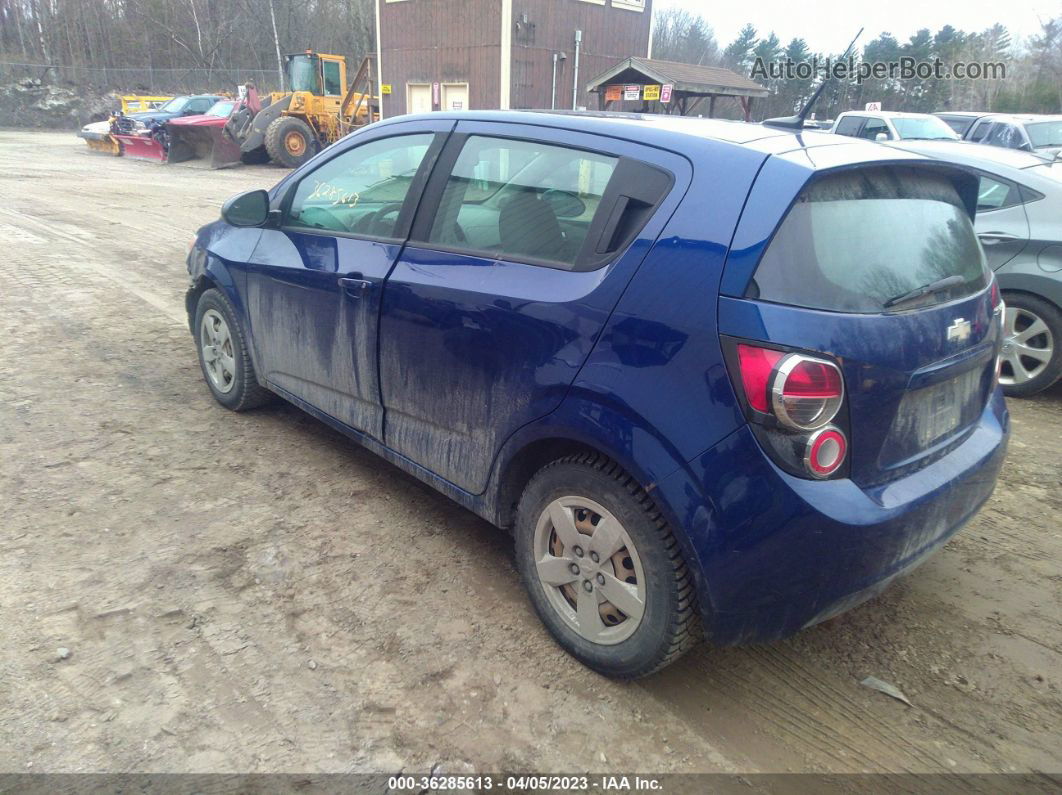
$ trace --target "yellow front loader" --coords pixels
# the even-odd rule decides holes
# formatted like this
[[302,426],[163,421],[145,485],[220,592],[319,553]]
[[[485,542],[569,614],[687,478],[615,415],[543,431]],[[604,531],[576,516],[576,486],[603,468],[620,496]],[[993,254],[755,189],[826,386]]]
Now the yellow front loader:
[[346,61],[343,56],[317,53],[309,51],[285,56],[285,69],[289,91],[271,93],[258,109],[253,90],[249,88],[244,104],[234,112],[225,126],[223,134],[238,144],[243,162],[264,162],[272,160],[290,168],[298,167],[321,149],[357,128],[378,118],[378,99],[373,92],[374,78],[373,60],[371,56],[364,60],[355,78],[348,87]]

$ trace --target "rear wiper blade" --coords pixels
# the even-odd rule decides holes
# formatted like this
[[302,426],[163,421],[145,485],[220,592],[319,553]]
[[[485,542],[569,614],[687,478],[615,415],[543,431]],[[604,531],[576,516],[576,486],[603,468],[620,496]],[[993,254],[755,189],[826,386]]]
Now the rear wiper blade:
[[889,299],[884,302],[884,307],[889,308],[904,303],[963,284],[966,280],[960,275],[956,274],[942,278]]

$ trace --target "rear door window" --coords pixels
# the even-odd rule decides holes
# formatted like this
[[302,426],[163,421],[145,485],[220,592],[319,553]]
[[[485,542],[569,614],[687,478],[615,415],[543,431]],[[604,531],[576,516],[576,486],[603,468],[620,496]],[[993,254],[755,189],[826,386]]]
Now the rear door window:
[[583,247],[619,158],[613,156],[539,142],[471,136],[464,145],[447,182],[427,242],[507,258],[541,260],[572,266]]
[[982,120],[977,122],[969,136],[969,140],[977,142],[982,141],[989,131],[992,125],[990,121]]
[[848,116],[842,118],[837,124],[836,133],[841,135],[854,136],[858,134],[859,128],[863,120],[860,116]]
[[865,139],[873,141],[877,140],[878,134],[883,134],[890,140],[892,136],[887,125],[883,119],[872,117],[867,119],[860,136]]
[[818,179],[802,192],[774,235],[747,290],[746,297],[811,308],[856,313],[890,312],[890,301],[932,283],[948,278],[948,287],[895,307],[905,310],[961,298],[986,288],[988,275],[971,220],[952,182],[943,176],[913,168],[881,167],[846,171]]

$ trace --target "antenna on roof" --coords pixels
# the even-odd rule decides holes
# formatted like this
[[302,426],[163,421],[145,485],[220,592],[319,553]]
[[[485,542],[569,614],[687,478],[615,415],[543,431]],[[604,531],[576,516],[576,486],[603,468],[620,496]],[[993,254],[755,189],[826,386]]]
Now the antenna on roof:
[[[793,116],[772,118],[761,122],[765,125],[778,128],[803,130],[804,121],[819,98],[830,78],[828,74],[821,82],[816,90],[797,114]],[[842,61],[847,58],[865,28],[861,27],[841,57]]]

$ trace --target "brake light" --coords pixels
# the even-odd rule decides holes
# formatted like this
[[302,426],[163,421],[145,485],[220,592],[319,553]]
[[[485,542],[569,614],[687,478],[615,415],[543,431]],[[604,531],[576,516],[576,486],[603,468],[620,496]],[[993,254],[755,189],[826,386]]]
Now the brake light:
[[741,376],[745,394],[750,405],[758,411],[766,413],[768,409],[768,386],[775,364],[784,356],[782,352],[739,343],[737,347]]
[[786,356],[776,367],[771,382],[771,401],[774,414],[782,424],[797,430],[815,430],[829,423],[836,415],[843,400],[843,385],[840,370],[831,362],[794,353]]
[[843,377],[839,366],[831,360],[798,352],[779,350],[723,338],[730,366],[739,371],[732,374],[740,385],[751,426],[768,454],[787,471],[800,476],[822,479],[839,474],[847,459],[848,443],[845,431],[847,419],[842,413],[845,398]]
[[997,282],[993,276],[990,290],[991,304],[993,310],[998,308],[1002,302],[1000,290]]

